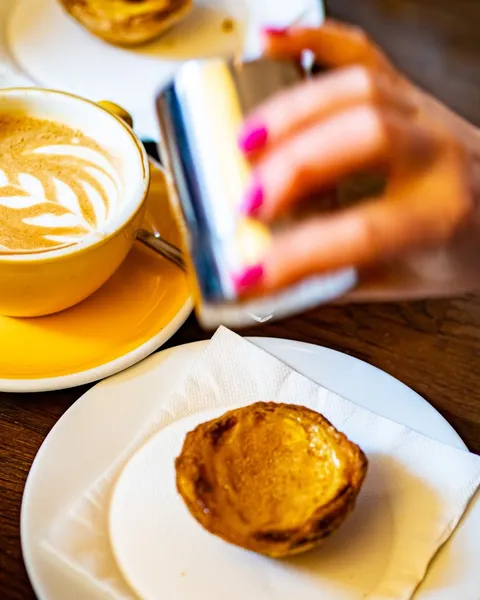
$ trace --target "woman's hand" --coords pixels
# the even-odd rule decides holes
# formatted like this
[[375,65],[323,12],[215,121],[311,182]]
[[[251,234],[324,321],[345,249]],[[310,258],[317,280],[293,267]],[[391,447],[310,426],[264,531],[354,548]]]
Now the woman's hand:
[[387,176],[386,189],[381,197],[367,200],[352,207],[313,217],[277,235],[264,261],[235,276],[237,287],[243,294],[260,294],[286,286],[311,275],[352,266],[360,268],[363,282],[353,294],[358,298],[380,298],[422,297],[466,291],[480,284],[480,224],[476,223],[479,186],[475,169],[480,153],[480,138],[476,129],[417,88],[398,73],[378,48],[359,30],[334,22],[327,22],[320,30],[296,29],[265,32],[266,53],[273,57],[300,57],[304,50],[311,50],[319,63],[333,69],[271,99],[247,119],[240,136],[240,145],[253,165],[254,176],[244,199],[243,212],[268,222],[288,211],[314,193],[329,189],[351,175],[364,171],[379,170]]

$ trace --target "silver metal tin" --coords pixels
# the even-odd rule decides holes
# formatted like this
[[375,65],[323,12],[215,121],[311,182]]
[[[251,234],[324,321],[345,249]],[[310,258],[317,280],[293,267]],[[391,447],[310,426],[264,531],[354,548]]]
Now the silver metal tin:
[[255,238],[239,237],[240,226],[245,219],[238,210],[250,175],[249,165],[237,147],[237,136],[241,122],[255,107],[274,94],[303,80],[304,72],[296,62],[263,58],[249,62],[237,62],[218,59],[190,62],[181,67],[172,83],[162,90],[157,98],[157,110],[160,128],[160,153],[167,170],[172,200],[184,224],[185,241],[195,273],[198,290],[197,313],[202,324],[207,327],[215,327],[221,324],[240,327],[302,311],[343,294],[357,282],[354,270],[312,278],[278,294],[265,298],[246,301],[238,298],[232,282],[232,273],[237,272],[251,260],[247,246],[255,246]]

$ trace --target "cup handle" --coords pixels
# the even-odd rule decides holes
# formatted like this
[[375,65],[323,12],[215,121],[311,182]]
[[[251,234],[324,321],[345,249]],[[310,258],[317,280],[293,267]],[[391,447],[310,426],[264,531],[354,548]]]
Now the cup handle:
[[133,129],[133,119],[129,112],[124,109],[120,106],[112,102],[103,100],[97,102],[98,105],[112,113],[124,121]]
[[[164,239],[158,234],[149,231],[145,229],[139,229],[136,235],[137,240],[186,272],[187,268],[182,250]],[[120,106],[110,101],[99,101],[98,104],[121,119],[133,128],[133,120],[131,115],[124,109]],[[150,157],[149,159],[150,163],[157,167],[156,162]]]

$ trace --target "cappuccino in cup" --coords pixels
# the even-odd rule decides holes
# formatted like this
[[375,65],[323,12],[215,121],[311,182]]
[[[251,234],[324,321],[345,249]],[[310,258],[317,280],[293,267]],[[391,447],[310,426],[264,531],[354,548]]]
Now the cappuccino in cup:
[[112,276],[127,256],[142,225],[150,179],[149,161],[144,148],[126,121],[111,111],[120,108],[110,104],[106,107],[69,94],[36,88],[0,89],[0,314],[19,317],[31,317],[51,314],[69,308],[91,295]]
[[114,157],[94,140],[80,131],[61,123],[22,114],[0,114],[0,253],[21,253],[44,252],[73,245],[83,240],[86,236],[103,229],[118,208],[122,197],[122,184]]

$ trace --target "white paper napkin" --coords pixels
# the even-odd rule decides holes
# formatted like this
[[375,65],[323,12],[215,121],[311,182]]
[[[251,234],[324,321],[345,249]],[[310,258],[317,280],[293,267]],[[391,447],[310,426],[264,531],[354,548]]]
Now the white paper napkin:
[[349,521],[322,547],[322,561],[309,561],[320,598],[331,600],[406,600],[412,598],[437,551],[453,532],[480,483],[480,458],[440,443],[362,408],[315,384],[272,356],[224,328],[220,328],[178,390],[168,398],[145,430],[139,433],[121,457],[76,501],[67,514],[60,515],[49,531],[43,545],[46,552],[110,598],[135,598],[116,566],[110,546],[107,528],[109,501],[113,486],[122,468],[137,449],[156,432],[179,419],[194,413],[224,406],[235,407],[261,400],[271,400],[308,406],[324,414],[336,427],[361,446],[369,458],[369,471],[355,511]]

